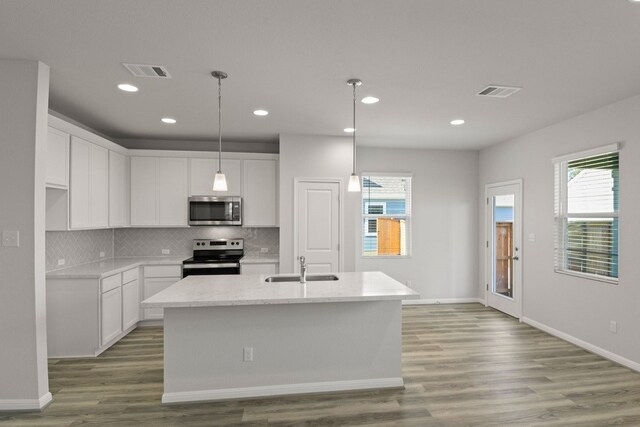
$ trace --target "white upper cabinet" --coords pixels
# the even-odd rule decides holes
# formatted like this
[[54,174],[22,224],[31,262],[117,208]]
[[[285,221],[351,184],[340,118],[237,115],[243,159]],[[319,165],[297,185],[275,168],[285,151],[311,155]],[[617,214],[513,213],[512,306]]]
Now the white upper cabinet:
[[241,196],[242,188],[242,161],[237,159],[225,159],[223,155],[221,163],[222,171],[226,177],[228,188],[228,192],[214,192],[212,188],[215,174],[218,169],[218,159],[210,159],[194,158],[190,159],[190,196],[200,196],[204,195],[223,196]]
[[188,164],[186,158],[153,157],[131,157],[131,226],[187,226],[188,176]]
[[47,143],[46,170],[46,177],[45,181],[47,187],[61,188],[68,189],[69,173],[69,148],[70,134],[61,131],[51,127],[48,128]]
[[128,158],[121,154],[109,150],[109,227],[124,227],[128,225],[129,199]]
[[277,160],[244,160],[243,163],[243,226],[248,227],[274,227],[278,225],[277,210]]
[[187,226],[188,194],[188,185],[187,181],[188,171],[188,164],[187,159],[181,158],[158,158],[159,178],[159,194],[158,199],[159,213],[158,215],[159,225],[180,226]]
[[130,160],[131,174],[131,196],[130,217],[132,226],[150,226],[158,224],[157,207],[158,193],[157,162],[157,158],[145,157],[132,157]]
[[70,189],[70,229],[95,228],[108,227],[108,150],[77,137],[73,136],[71,140],[71,166]]
[[109,150],[91,143],[90,152],[90,174],[89,179],[90,187],[89,200],[90,222],[90,227],[109,227]]
[[88,228],[91,226],[89,205],[90,195],[90,185],[89,181],[90,173],[90,150],[91,144],[79,138],[73,137],[71,144],[71,159],[70,202],[70,228]]

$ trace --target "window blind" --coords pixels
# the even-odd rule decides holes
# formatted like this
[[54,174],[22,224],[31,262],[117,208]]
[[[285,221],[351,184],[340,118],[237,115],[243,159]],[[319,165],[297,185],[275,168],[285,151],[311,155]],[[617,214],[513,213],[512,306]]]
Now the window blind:
[[619,195],[619,153],[615,151],[606,153],[557,162],[555,166],[555,270],[616,280],[618,276],[618,240],[619,230],[618,217]]

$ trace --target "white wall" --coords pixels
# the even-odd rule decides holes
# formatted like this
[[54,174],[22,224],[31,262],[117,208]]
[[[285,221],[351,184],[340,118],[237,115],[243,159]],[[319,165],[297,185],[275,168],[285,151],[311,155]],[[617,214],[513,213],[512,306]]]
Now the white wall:
[[0,214],[0,230],[16,230],[20,232],[20,247],[0,247],[0,393],[0,409],[37,409],[49,400],[46,337],[45,252],[45,167],[49,81],[49,68],[40,62],[23,60],[0,60],[0,172],[0,192],[2,199]]
[[[484,221],[483,196],[485,184],[523,177],[523,249],[522,253],[524,293],[523,316],[609,352],[640,364],[640,219],[640,118],[640,96],[636,96],[481,151],[479,165],[480,213],[478,253],[481,267],[479,273],[479,293],[484,296]],[[553,174],[552,157],[603,145],[621,141],[623,145],[620,154],[620,211],[619,284],[615,285],[554,273],[553,235],[554,231],[553,210]],[[609,320],[618,321],[618,334],[609,333]],[[528,242],[529,233],[536,233],[536,242]]]
[[355,224],[357,245],[356,269],[363,271],[379,270],[404,283],[410,280],[412,288],[419,292],[423,300],[441,300],[477,298],[477,220],[478,210],[477,201],[478,151],[456,151],[358,148],[358,170],[366,172],[412,172],[412,218],[411,225],[412,257],[407,259],[370,259],[361,257],[362,232],[359,214]]
[[351,139],[347,137],[313,136],[307,135],[290,135],[282,134],[280,140],[279,212],[280,234],[280,273],[290,273],[294,271],[293,236],[293,216],[294,208],[293,204],[294,178],[342,178],[344,188],[344,198],[343,202],[345,226],[344,237],[344,255],[345,265],[342,271],[354,271],[355,234],[351,220],[355,217],[359,199],[359,193],[347,193],[346,188],[352,168],[352,150]]

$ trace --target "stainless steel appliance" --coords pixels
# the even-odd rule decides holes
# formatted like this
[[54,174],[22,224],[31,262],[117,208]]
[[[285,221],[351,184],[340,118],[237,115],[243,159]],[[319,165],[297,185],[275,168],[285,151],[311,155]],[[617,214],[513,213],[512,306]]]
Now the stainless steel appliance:
[[242,225],[242,201],[240,197],[230,196],[221,197],[213,196],[193,196],[188,198],[189,225],[197,226],[206,225]]
[[240,259],[244,256],[243,239],[195,239],[193,242],[193,257],[183,261],[183,278],[192,275],[211,275],[240,274]]

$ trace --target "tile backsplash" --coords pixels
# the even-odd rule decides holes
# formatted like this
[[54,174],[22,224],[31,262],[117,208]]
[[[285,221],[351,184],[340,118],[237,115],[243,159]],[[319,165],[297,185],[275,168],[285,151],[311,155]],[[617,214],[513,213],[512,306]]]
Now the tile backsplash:
[[[168,249],[171,256],[183,256],[188,257],[192,255],[192,239],[238,238],[244,238],[245,248],[245,256],[279,256],[279,228],[260,228],[226,227],[222,226],[210,227],[175,228],[131,228],[115,229],[114,240],[115,256],[121,257],[138,256],[163,256],[162,249]],[[268,248],[268,253],[264,254],[259,253],[261,248]]]
[[[279,228],[218,227],[162,228],[133,228],[75,231],[46,231],[46,270],[50,271],[100,260],[100,252],[105,252],[105,258],[118,257],[153,256],[167,256],[161,252],[167,248],[170,252],[169,256],[188,257],[192,255],[192,239],[245,238],[245,256],[279,257]],[[58,266],[59,259],[65,259],[65,266]],[[268,248],[268,253],[261,253],[261,248]]]
[[[46,248],[46,270],[49,271],[95,261],[100,259],[100,252],[104,252],[104,258],[110,258],[114,256],[114,229],[103,229],[101,230],[61,231],[47,231],[45,236]],[[58,260],[65,259],[65,266],[58,266]]]

